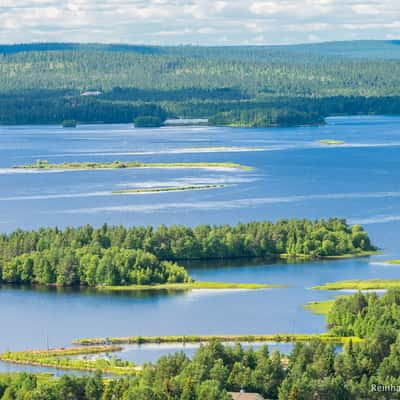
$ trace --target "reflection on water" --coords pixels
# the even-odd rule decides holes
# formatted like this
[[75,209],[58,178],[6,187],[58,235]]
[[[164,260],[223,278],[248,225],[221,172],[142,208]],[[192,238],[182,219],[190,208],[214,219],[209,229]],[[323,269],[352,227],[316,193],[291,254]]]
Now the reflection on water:
[[179,262],[179,263],[190,271],[213,269],[230,268],[241,268],[245,266],[251,267],[264,266],[268,266],[292,264],[301,264],[308,263],[303,260],[299,258],[279,259],[251,258],[245,257],[240,258],[232,259],[222,259],[200,260],[183,260]]
[[184,294],[188,290],[172,290],[168,289],[146,290],[111,290],[80,287],[82,288],[61,287],[55,286],[42,286],[38,285],[33,287],[29,286],[0,285],[0,289],[28,292],[35,292],[45,294],[49,294],[65,296],[87,296],[92,297],[96,296],[117,298],[115,297],[123,297],[135,299],[150,298],[155,297]]

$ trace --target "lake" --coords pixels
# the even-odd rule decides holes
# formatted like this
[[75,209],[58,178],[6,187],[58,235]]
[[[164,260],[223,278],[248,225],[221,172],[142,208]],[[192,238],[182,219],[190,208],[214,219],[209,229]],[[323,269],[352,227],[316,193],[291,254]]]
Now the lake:
[[[243,260],[221,265],[215,262],[188,264],[192,277],[201,280],[285,284],[289,288],[252,291],[198,291],[170,294],[95,294],[91,291],[0,288],[1,327],[0,332],[0,351],[67,346],[77,337],[193,334],[312,333],[325,331],[324,317],[312,314],[301,306],[308,301],[332,298],[338,293],[308,290],[313,285],[344,279],[400,278],[400,267],[386,265],[381,262],[400,255],[397,235],[400,225],[400,117],[330,117],[326,126],[265,129],[242,129],[203,127],[169,127],[158,129],[135,129],[130,125],[89,125],[67,130],[54,126],[36,126],[0,127],[0,231],[5,232],[49,226],[118,224],[131,225],[184,224],[214,223],[218,224],[297,217],[305,218],[342,217],[365,226],[375,244],[384,250],[384,255],[370,258],[295,264],[268,264]],[[205,169],[137,169],[86,171],[15,171],[11,166],[35,162],[38,158],[52,162],[134,160],[148,162],[215,162],[230,161],[254,167],[253,171]],[[112,190],[188,185],[224,184],[224,187],[210,190],[121,195],[112,194]],[[153,361],[160,355],[176,350],[176,346],[142,346],[125,353],[135,362]],[[320,145],[320,139],[344,140],[346,144],[337,146]],[[189,355],[194,348],[185,348]]]

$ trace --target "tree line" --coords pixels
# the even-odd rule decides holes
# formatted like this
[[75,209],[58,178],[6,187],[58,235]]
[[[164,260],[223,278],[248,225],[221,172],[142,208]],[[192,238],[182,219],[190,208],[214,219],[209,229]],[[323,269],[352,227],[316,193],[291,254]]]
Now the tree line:
[[36,231],[26,231],[18,230],[11,233],[0,235],[0,282],[16,284],[56,284],[64,286],[89,285],[119,285],[187,282],[191,280],[185,269],[175,263],[176,261],[199,259],[229,259],[246,257],[251,258],[276,259],[284,255],[314,258],[347,254],[357,254],[375,249],[364,229],[360,225],[349,226],[344,219],[331,218],[313,221],[295,219],[272,222],[252,222],[235,226],[225,225],[200,225],[193,228],[184,226],[134,227],[112,226],[104,225],[100,228],[95,228],[89,225],[61,230],[56,228],[43,228]]
[[[179,100],[170,100],[175,96],[174,91],[169,92],[168,100],[157,100],[151,101],[139,100],[137,95],[133,94],[131,100],[126,97],[138,89],[118,90],[110,97],[108,93],[94,97],[82,97],[77,91],[59,90],[25,90],[15,93],[0,93],[0,124],[60,124],[65,120],[73,120],[83,123],[131,123],[138,118],[156,118],[161,124],[168,118],[180,116],[192,118],[209,118],[209,125],[230,125],[248,127],[265,127],[322,124],[326,117],[337,115],[377,114],[396,115],[400,114],[400,96],[369,97],[355,96],[338,96],[319,98],[297,97],[273,97],[258,99],[250,99],[246,98],[238,100],[228,98],[224,89],[206,90],[199,92],[196,88],[184,89],[186,98]],[[216,93],[223,93],[218,100]],[[179,99],[182,94],[176,94]],[[209,95],[211,98],[202,98]]]
[[352,297],[344,297],[338,298],[329,313],[327,318],[328,324],[332,333],[342,336],[356,336],[364,338],[374,335],[378,329],[384,328],[388,332],[400,331],[400,291],[396,290],[392,290],[385,293],[382,297],[378,297],[376,293],[364,294],[360,292]]
[[56,90],[24,90],[17,93],[12,93],[0,94],[0,124],[60,124],[65,120],[74,120],[83,123],[133,123],[134,119],[141,116],[145,116],[156,117],[163,121],[167,118],[167,111],[157,104],[140,102],[133,103],[127,102],[120,102],[104,101],[95,97],[86,97],[80,96],[76,91]]

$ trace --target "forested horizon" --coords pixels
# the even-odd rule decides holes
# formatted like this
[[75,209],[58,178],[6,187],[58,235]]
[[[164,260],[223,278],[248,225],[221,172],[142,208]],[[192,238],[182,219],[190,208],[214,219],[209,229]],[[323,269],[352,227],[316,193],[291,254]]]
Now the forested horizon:
[[[10,45],[0,45],[0,124],[59,124],[64,120],[75,120],[82,123],[128,123],[139,117],[157,117],[163,122],[167,117],[208,118],[211,125],[226,125],[248,127],[288,126],[298,125],[321,124],[327,116],[367,114],[400,114],[400,46],[398,41],[358,41],[281,46],[237,46],[215,47],[186,46],[166,47],[155,46],[60,43],[45,43]],[[95,95],[86,92],[100,92]]]

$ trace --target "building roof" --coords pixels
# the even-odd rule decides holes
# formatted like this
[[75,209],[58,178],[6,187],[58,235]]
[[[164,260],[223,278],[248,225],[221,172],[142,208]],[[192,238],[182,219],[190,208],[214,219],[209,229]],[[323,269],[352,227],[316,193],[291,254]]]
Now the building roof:
[[81,96],[98,96],[102,94],[102,92],[100,91],[86,91],[81,94]]
[[235,392],[230,392],[232,393],[228,393],[232,396],[232,400],[264,400],[262,396],[257,393],[236,392]]

